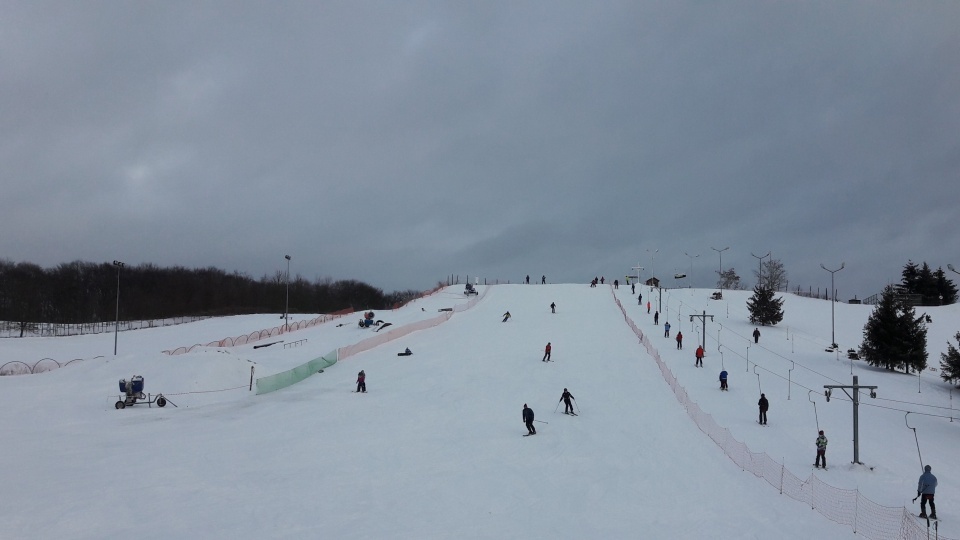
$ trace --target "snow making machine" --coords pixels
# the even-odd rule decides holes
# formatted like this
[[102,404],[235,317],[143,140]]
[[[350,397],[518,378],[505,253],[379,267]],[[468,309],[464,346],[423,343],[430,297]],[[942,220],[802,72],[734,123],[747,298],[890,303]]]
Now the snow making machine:
[[119,400],[115,404],[115,409],[122,409],[139,403],[151,405],[155,403],[159,407],[164,407],[168,401],[162,394],[157,394],[153,396],[144,393],[144,378],[138,374],[129,379],[119,379],[119,388],[122,393]]

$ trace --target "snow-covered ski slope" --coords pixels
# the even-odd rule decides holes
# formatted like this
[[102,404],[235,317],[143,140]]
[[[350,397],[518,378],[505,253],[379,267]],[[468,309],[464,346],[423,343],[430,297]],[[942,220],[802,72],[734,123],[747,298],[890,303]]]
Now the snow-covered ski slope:
[[[923,459],[937,473],[942,535],[954,537],[955,502],[960,494],[951,460],[960,420],[950,423],[949,388],[931,371],[918,377],[883,372],[823,351],[830,340],[830,303],[786,295],[785,320],[753,346],[745,306],[749,292],[726,292],[722,301],[707,300],[712,290],[664,290],[662,318],[674,325],[669,340],[626,288],[570,284],[479,287],[485,295],[477,305],[440,325],[346,359],[291,388],[256,397],[246,390],[252,365],[258,377],[280,371],[375,334],[355,326],[359,314],[282,336],[285,342],[307,340],[290,347],[203,349],[174,357],[158,352],[278,325],[276,315],[229,318],[119,334],[119,356],[112,356],[114,335],[0,341],[0,354],[28,358],[89,358],[52,372],[0,378],[4,501],[0,508],[0,538],[100,538],[129,535],[156,538],[856,538],[849,526],[839,525],[740,468],[695,425],[625,321],[614,294],[695,402],[754,452],[765,452],[802,479],[814,473],[824,482],[894,508],[910,505],[921,469],[914,432],[906,426],[903,409],[944,416],[908,415],[909,426],[916,428]],[[879,385],[878,396],[860,407],[860,465],[852,465],[851,405],[838,390],[829,404],[822,397],[823,384],[849,384],[851,368],[862,384]],[[468,301],[458,285],[377,317],[400,326]],[[148,392],[165,392],[178,407],[113,409],[118,379],[143,374]],[[951,306],[926,310],[933,316],[929,340],[932,366],[960,325],[960,309]],[[843,349],[858,345],[870,307],[837,304],[837,340]],[[708,313],[705,369],[693,367],[698,334],[689,315]],[[829,436],[828,472],[812,471],[817,425]],[[525,402],[536,412],[538,435],[526,438],[520,411]],[[761,389],[771,401],[768,429],[756,425],[757,403]],[[575,395],[580,417],[563,415],[559,397],[565,387]],[[351,393],[359,370],[367,372],[367,394]],[[730,374],[730,392],[718,391],[721,362]],[[546,342],[551,342],[553,363],[540,362]],[[639,291],[657,307],[657,294],[644,286]],[[672,337],[678,329],[686,336],[681,352]],[[407,346],[414,356],[396,357]],[[501,324],[505,310],[514,316]]]

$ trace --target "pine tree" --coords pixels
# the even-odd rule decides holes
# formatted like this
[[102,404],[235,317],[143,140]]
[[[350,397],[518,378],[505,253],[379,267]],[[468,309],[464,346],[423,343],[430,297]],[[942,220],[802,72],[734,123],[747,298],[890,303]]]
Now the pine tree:
[[909,259],[908,262],[903,268],[901,285],[904,290],[909,293],[918,293],[919,277],[919,269],[916,263]]
[[[948,349],[947,353],[941,353],[941,378],[945,381],[955,384],[960,387],[960,361],[960,353],[953,345],[948,342]],[[954,337],[960,344],[960,331]]]
[[913,306],[897,294],[894,287],[888,286],[883,292],[879,301],[864,328],[863,334],[864,338],[859,351],[860,356],[872,366],[885,368],[890,370],[901,369],[905,371],[925,369],[927,364],[926,341],[926,329],[922,316],[916,316]]
[[751,323],[765,325],[774,325],[782,321],[784,315],[782,307],[784,301],[783,298],[774,298],[774,289],[766,287],[762,287],[758,284],[754,289],[754,295],[747,301],[747,306],[750,313],[750,319]]
[[940,305],[947,305],[956,303],[958,290],[951,280],[947,278],[942,268],[939,268],[934,274],[936,281],[936,285],[938,297],[938,301],[940,301]]

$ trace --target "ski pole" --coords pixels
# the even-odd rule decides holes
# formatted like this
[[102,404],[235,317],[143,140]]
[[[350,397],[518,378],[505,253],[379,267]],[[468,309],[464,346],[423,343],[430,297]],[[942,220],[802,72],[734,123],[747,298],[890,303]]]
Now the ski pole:
[[536,422],[547,424],[548,424],[548,422],[539,420],[533,420]]
[[560,401],[558,401],[558,403],[556,407],[555,408],[555,413],[557,412],[559,407]]
[[578,405],[574,397],[573,399],[574,403],[577,409],[578,414],[580,414],[580,410]]

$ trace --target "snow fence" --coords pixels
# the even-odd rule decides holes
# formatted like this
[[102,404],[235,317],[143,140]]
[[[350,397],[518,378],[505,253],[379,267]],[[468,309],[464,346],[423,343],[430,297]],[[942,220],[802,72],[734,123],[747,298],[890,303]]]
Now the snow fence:
[[[837,523],[850,526],[855,534],[862,534],[864,538],[875,540],[920,540],[933,537],[936,533],[924,526],[904,507],[888,507],[882,506],[867,498],[858,490],[840,489],[821,481],[814,473],[803,481],[767,454],[753,452],[743,443],[735,439],[727,428],[720,427],[713,418],[692,401],[660,356],[657,350],[629,316],[619,300],[614,295],[614,300],[628,324],[660,369],[662,375],[677,399],[701,431],[713,440],[735,464],[763,479],[782,494],[809,505],[825,517]],[[953,540],[939,534],[938,540]]]
[[339,348],[321,357],[286,371],[256,379],[257,395],[268,393],[296,384],[316,373],[320,370],[329,367],[342,360],[421,330],[434,327],[448,320],[456,313],[462,312],[475,306],[487,293],[489,286],[482,293],[474,297],[464,304],[459,305],[432,318],[411,323],[376,335],[354,344]]

